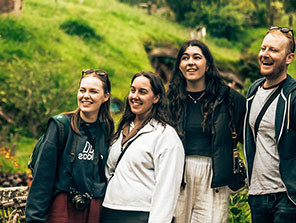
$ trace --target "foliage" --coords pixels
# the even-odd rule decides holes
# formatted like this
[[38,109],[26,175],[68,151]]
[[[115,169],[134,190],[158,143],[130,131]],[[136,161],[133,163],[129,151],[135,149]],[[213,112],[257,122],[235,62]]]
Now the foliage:
[[[0,109],[12,120],[10,132],[19,133],[23,135],[37,137],[42,134],[48,118],[52,115],[65,111],[73,110],[76,106],[76,93],[77,85],[82,69],[87,68],[99,68],[108,71],[112,85],[112,95],[122,99],[127,93],[130,79],[132,75],[140,70],[151,70],[151,66],[143,44],[148,40],[155,43],[164,43],[176,45],[186,39],[186,32],[183,27],[152,16],[145,15],[142,10],[129,7],[114,0],[95,1],[91,0],[80,1],[62,0],[56,4],[50,0],[39,1],[35,0],[26,0],[24,5],[21,19],[17,17],[0,17],[0,70],[1,74],[0,81]],[[9,124],[0,118],[1,126]]]
[[144,0],[119,0],[120,2],[127,3],[131,5],[134,5],[142,3],[152,3],[158,5],[156,6],[160,6],[164,5],[165,1],[166,0],[148,0],[150,1]]
[[0,168],[1,172],[5,171],[6,172],[16,172],[18,171],[20,166],[18,162],[17,161],[16,157],[12,154],[12,150],[8,148],[4,147],[0,147]]
[[176,16],[176,20],[179,22],[181,22],[185,20],[185,16],[184,15],[189,12],[193,11],[192,6],[192,2],[193,4],[194,0],[166,0],[166,1],[169,6],[174,12]]
[[103,38],[102,37],[97,35],[94,28],[90,27],[87,21],[85,21],[81,19],[80,20],[76,19],[70,19],[68,20],[67,20],[60,25],[60,28],[70,35],[76,35],[86,40],[94,39],[99,41]]
[[248,197],[248,191],[249,190],[245,189],[243,191],[233,194],[230,195],[230,200],[229,219],[228,223],[236,223],[240,222],[249,223],[251,222],[251,218],[250,209],[247,201]]
[[1,37],[4,39],[8,39],[19,42],[25,42],[29,40],[29,39],[33,37],[32,34],[29,29],[22,24],[13,19],[8,17],[4,21],[1,25],[0,28]]
[[[43,69],[39,70],[41,68],[34,67],[34,64],[23,64],[21,65],[15,66],[14,70],[19,74],[14,76],[13,72],[6,71],[7,76],[5,86],[1,89],[9,95],[12,95],[11,89],[13,89],[13,96],[0,99],[3,109],[10,111],[10,115],[14,118],[15,123],[19,123],[21,126],[25,126],[30,130],[34,137],[40,136],[40,132],[44,131],[44,125],[51,114],[58,113],[57,107],[60,109],[67,104],[67,99],[70,100],[71,95],[75,95],[71,87],[71,83],[62,77],[60,72],[54,69],[50,70],[44,67]],[[64,93],[64,97],[60,96]]]
[[208,31],[212,36],[219,37],[224,37],[230,40],[238,40],[242,36],[244,29],[243,30],[244,19],[241,13],[240,13],[231,5],[229,5],[222,7],[218,5],[213,5],[205,6],[201,8],[199,4],[193,4],[194,11],[185,14],[186,21],[190,26],[194,27],[197,25],[201,25],[206,26]]
[[247,20],[246,20],[249,27],[264,27],[268,25],[268,10],[266,4],[262,3],[263,2],[254,1],[254,6],[247,14]]
[[296,12],[296,6],[295,1],[293,4],[293,0],[283,0],[283,5],[286,11],[289,12]]
[[17,147],[15,143],[18,139],[12,134],[11,133],[8,137],[5,133],[5,129],[2,129],[2,131],[0,131],[0,172],[6,172],[15,173],[19,171],[23,168],[21,164],[18,162],[18,158],[16,157],[16,153]]
[[[247,223],[251,223],[251,218],[250,209],[249,205],[247,201],[248,197],[248,189],[247,187],[242,190],[236,193],[230,194],[229,209],[229,223],[242,223],[240,222]],[[239,150],[239,155],[245,164],[245,158],[243,152],[243,146],[240,142],[237,147]]]
[[241,57],[241,58],[238,63],[238,73],[246,78],[248,78],[253,82],[259,78],[261,77],[261,75],[259,71],[258,60],[258,59],[257,55],[253,54],[243,54]]

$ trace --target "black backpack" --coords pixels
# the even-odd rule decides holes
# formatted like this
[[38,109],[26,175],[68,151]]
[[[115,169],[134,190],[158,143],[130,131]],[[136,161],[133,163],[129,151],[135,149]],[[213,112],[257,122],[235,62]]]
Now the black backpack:
[[[69,131],[70,127],[70,122],[66,115],[57,115],[50,118],[47,126],[49,126],[50,121],[53,121],[57,123],[59,133],[58,146],[58,157],[61,155],[64,149]],[[31,169],[32,173],[33,173],[34,168],[40,151],[40,147],[41,145],[44,141],[45,135],[42,135],[38,140],[36,144],[30,157],[30,159],[28,163],[28,168]]]

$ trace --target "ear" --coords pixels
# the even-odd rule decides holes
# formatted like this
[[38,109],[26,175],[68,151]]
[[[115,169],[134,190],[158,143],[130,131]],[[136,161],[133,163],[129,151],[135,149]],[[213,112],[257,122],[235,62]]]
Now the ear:
[[108,101],[108,100],[110,97],[110,93],[109,92],[105,94],[104,95],[104,102]]
[[159,103],[158,102],[160,98],[159,94],[153,97],[153,104]]
[[286,63],[287,65],[291,64],[295,57],[295,54],[293,53],[289,53],[286,57]]

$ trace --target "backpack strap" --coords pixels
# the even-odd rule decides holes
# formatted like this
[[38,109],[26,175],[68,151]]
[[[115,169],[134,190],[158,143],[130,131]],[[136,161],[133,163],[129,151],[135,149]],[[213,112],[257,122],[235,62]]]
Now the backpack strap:
[[57,122],[59,134],[58,143],[58,151],[57,156],[58,154],[58,159],[60,159],[60,157],[64,150],[69,133],[70,127],[70,121],[68,116],[66,115],[58,115],[51,117],[49,121],[51,120],[55,121],[56,124]]
[[272,94],[268,99],[261,110],[257,117],[257,118],[255,122],[254,128],[254,132],[255,138],[257,138],[257,134],[259,127],[259,125],[266,111],[270,105],[274,100],[280,93],[283,84],[280,84],[278,87]]
[[[47,127],[48,128],[50,122],[53,121],[57,124],[58,129],[58,133],[57,152],[57,156],[59,160],[61,156],[61,155],[64,150],[69,132],[70,128],[70,124],[69,117],[65,115],[57,115],[51,117],[48,122]],[[35,146],[28,163],[28,169],[29,167],[33,173],[34,169],[40,150],[40,147],[42,143],[43,143],[45,138],[43,134],[38,140]]]
[[136,136],[131,140],[130,140],[124,148],[122,148],[122,150],[118,158],[114,168],[111,174],[111,176],[109,180],[109,182],[114,175],[115,173],[115,171],[120,161],[127,150],[132,143],[134,141],[142,134],[140,134]]

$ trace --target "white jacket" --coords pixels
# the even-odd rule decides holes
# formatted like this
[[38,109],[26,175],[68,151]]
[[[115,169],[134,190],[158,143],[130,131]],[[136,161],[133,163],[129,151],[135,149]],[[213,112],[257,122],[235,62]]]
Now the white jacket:
[[121,148],[122,132],[116,142],[110,148],[110,152],[107,162],[106,173],[109,180],[103,206],[111,209],[133,211],[141,211],[150,212],[149,217],[149,223],[170,223],[172,219],[180,189],[183,171],[184,159],[184,151],[182,143],[174,129],[167,124],[166,127],[154,120],[151,120],[133,137],[129,141],[137,137],[128,148],[116,168],[114,176],[110,179],[110,175],[114,170],[116,163],[121,152]]

